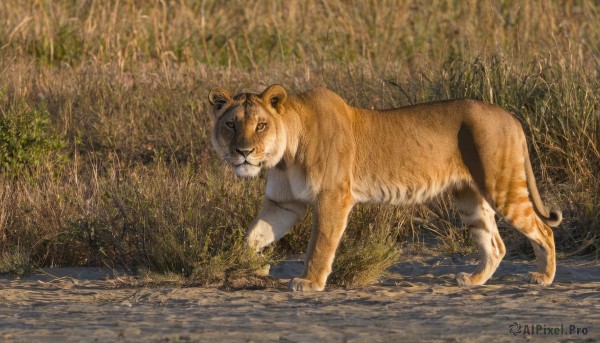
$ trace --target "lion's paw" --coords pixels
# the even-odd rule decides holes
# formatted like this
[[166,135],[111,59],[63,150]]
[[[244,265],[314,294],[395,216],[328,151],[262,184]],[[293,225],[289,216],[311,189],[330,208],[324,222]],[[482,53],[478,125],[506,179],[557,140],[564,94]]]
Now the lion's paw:
[[529,281],[530,279],[530,283],[538,284],[546,286],[551,284],[553,280],[553,278],[551,278],[545,274],[537,272],[532,272],[531,271]]
[[456,279],[459,286],[470,286],[481,285],[483,284],[482,280],[478,280],[478,279],[473,277],[473,274],[462,272],[457,275]]
[[311,291],[322,291],[324,288],[324,286],[320,286],[315,282],[305,279],[299,278],[295,278],[290,282],[289,289],[292,291],[304,291],[302,292]]

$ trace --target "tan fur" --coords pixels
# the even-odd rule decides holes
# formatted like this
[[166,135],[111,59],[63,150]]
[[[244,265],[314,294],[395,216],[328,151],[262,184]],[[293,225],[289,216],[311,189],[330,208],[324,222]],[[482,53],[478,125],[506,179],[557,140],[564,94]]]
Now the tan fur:
[[495,213],[502,215],[531,240],[537,259],[537,272],[533,273],[530,281],[546,285],[552,282],[555,272],[555,255],[553,233],[548,225],[557,226],[562,218],[559,210],[549,212],[544,208],[535,184],[522,128],[514,116],[498,107],[472,100],[451,100],[387,110],[371,110],[351,107],[336,94],[323,87],[290,97],[282,86],[273,85],[260,94],[241,93],[232,98],[224,89],[214,88],[209,95],[215,121],[212,137],[214,148],[242,176],[256,176],[262,167],[268,168],[266,194],[262,209],[247,234],[247,244],[258,250],[282,237],[304,216],[307,204],[313,207],[313,224],[303,276],[291,280],[291,290],[318,291],[324,288],[349,213],[355,203],[385,203],[398,204],[421,203],[445,191],[452,191],[463,221],[476,239],[481,249],[482,259],[475,272],[458,274],[457,280],[460,285],[479,285],[485,283],[494,273],[506,251],[495,222]]

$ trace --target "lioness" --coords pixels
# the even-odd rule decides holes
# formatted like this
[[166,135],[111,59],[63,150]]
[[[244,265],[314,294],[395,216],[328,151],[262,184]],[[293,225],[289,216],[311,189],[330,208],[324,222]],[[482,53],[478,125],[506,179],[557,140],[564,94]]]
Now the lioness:
[[524,132],[518,121],[511,113],[490,104],[466,99],[442,101],[386,110],[361,109],[350,106],[340,96],[325,88],[317,88],[304,93],[289,96],[283,87],[275,84],[267,88],[262,94],[242,93],[232,97],[224,88],[213,88],[209,94],[213,117],[212,144],[220,156],[233,167],[239,177],[256,177],[262,168],[268,169],[265,199],[257,218],[247,232],[247,244],[258,250],[281,238],[305,215],[306,205],[313,207],[313,225],[302,276],[291,281],[289,288],[295,291],[323,291],[350,211],[355,203],[415,204],[423,202],[445,191],[451,191],[464,224],[468,227],[480,247],[482,258],[474,273],[458,273],[457,282],[461,285],[482,285],[491,277],[505,254],[505,247],[497,228],[494,216],[497,211],[529,238],[537,257],[537,272],[531,273],[531,282],[547,285],[553,281],[556,266],[553,233],[549,226],[557,226],[563,217],[559,210],[547,211],[540,198],[530,163]]

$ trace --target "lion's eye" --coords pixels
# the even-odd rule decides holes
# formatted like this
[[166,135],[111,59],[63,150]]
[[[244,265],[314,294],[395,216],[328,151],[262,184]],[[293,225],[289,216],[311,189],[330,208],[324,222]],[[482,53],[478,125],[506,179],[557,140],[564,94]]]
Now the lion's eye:
[[229,128],[233,129],[234,127],[235,129],[235,125],[233,121],[227,121],[225,125]]
[[259,123],[256,128],[257,131],[261,131],[265,129],[267,125],[266,123]]

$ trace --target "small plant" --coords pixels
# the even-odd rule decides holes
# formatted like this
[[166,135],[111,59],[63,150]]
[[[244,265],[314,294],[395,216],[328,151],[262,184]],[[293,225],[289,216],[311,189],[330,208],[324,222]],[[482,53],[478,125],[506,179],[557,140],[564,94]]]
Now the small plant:
[[0,256],[0,274],[7,274],[20,277],[28,275],[33,273],[34,269],[33,264],[28,253],[24,252],[21,248],[15,247],[1,253]]
[[26,103],[24,99],[19,98],[9,102],[6,95],[0,94],[1,101],[0,116],[0,172],[16,177],[30,174],[34,169],[47,164],[64,164],[66,157],[61,151],[67,144],[57,135],[51,132],[49,125],[50,115],[43,104],[37,107],[32,107]]
[[362,233],[357,235],[351,235],[342,242],[339,252],[335,260],[332,273],[329,279],[330,283],[348,287],[353,287],[365,285],[371,283],[384,276],[387,269],[397,262],[400,256],[400,248],[394,236],[389,234],[384,228],[375,229],[372,225],[364,229]]

